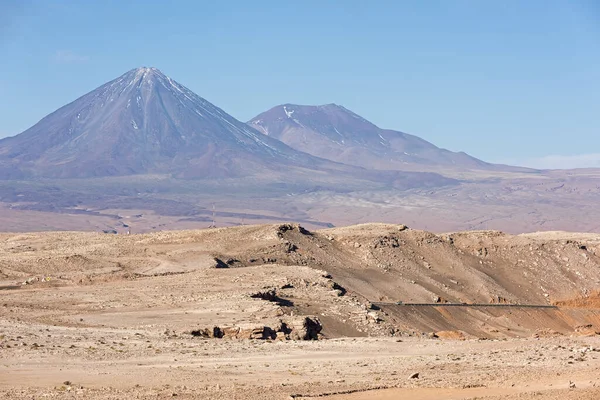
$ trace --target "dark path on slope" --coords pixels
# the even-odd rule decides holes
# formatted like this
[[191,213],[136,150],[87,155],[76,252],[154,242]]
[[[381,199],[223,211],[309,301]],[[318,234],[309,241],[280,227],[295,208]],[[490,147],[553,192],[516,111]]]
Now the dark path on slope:
[[380,307],[398,306],[399,307],[410,307],[414,306],[421,307],[484,307],[507,308],[539,308],[558,309],[558,307],[553,305],[542,305],[520,304],[490,304],[476,303],[472,304],[456,303],[402,303],[380,302],[372,302],[373,305]]
[[398,327],[401,331],[418,332],[460,331],[467,335],[480,338],[521,337],[529,337],[540,332],[555,332],[559,334],[569,334],[575,332],[578,328],[588,326],[597,326],[600,319],[600,310],[563,308],[555,305],[539,304],[443,303],[405,303],[401,304],[386,302],[373,302],[373,308],[378,308],[385,313],[383,319]]

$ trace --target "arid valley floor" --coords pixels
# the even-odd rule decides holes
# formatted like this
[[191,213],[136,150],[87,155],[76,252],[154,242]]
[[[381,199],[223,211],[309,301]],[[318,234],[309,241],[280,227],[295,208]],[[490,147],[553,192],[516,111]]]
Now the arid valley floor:
[[134,398],[226,399],[301,398],[365,399],[600,399],[600,235],[552,232],[512,236],[494,231],[481,231],[434,234],[399,225],[373,224],[309,231],[294,223],[126,235],[74,232],[0,234],[0,396],[10,399],[55,398],[115,399]]

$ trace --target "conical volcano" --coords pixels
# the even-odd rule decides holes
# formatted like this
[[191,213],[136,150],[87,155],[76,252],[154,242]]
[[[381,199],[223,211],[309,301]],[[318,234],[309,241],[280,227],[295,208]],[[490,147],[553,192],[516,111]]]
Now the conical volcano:
[[266,169],[280,170],[285,167],[302,166],[313,168],[324,161],[295,150],[275,139],[267,137],[236,119],[154,68],[143,67],[132,70],[85,95],[49,115],[28,130],[16,136],[0,140],[0,176],[5,179],[35,177],[62,178],[77,178],[158,173],[187,178],[213,178],[236,177],[254,174]]

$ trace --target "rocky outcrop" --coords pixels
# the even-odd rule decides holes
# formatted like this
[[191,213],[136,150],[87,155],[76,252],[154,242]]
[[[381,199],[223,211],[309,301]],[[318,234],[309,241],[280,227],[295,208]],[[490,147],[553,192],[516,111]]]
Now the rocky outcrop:
[[193,330],[189,333],[194,337],[209,338],[246,339],[273,340],[318,340],[321,332],[323,328],[318,318],[314,317],[302,317],[300,318],[291,318],[277,321],[273,326],[247,326],[249,325],[239,326],[204,328]]

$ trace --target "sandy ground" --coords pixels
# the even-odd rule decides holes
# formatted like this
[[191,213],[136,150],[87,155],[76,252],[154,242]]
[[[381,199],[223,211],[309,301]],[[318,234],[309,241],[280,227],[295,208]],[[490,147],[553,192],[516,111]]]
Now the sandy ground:
[[[71,232],[0,234],[0,396],[9,399],[55,398],[118,399],[128,398],[239,399],[329,398],[334,399],[600,399],[600,295],[600,270],[598,260],[600,235],[553,233],[512,236],[490,231],[435,235],[397,225],[373,224],[309,232],[296,225],[263,225],[199,231],[160,232],[142,235],[113,235]],[[424,307],[392,305],[376,307],[380,301],[436,302]],[[516,305],[557,306],[553,308],[529,308]],[[473,303],[489,303],[490,307],[468,307]],[[502,308],[493,304],[511,304],[518,307]],[[447,306],[463,302],[468,306]]]
[[[21,399],[47,395],[62,398],[164,398],[176,396],[180,398],[278,398],[326,396],[333,399],[392,399],[397,398],[428,399],[509,398],[530,399],[595,399],[600,393],[600,378],[597,373],[600,363],[600,340],[593,338],[514,339],[503,341],[461,341],[408,338],[400,342],[392,338],[349,338],[307,342],[204,339],[181,336],[156,335],[144,330],[77,329],[11,324],[2,326],[4,339],[1,360],[0,388],[7,398]],[[413,373],[420,373],[418,378],[410,379]]]

